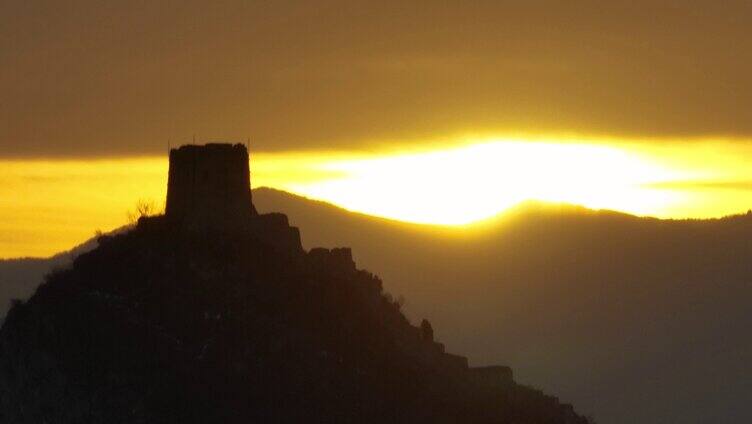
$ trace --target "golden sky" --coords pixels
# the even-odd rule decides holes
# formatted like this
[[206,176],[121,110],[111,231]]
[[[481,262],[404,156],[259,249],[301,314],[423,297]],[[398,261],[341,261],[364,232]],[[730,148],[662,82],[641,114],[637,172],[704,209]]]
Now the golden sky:
[[[690,149],[679,143],[664,142],[656,145],[590,140],[528,140],[495,138],[455,140],[423,149],[408,148],[368,154],[348,151],[260,153],[251,155],[252,187],[269,186],[333,203],[347,209],[410,222],[457,225],[487,219],[525,200],[569,203],[665,218],[705,218],[745,212],[752,204],[752,153],[746,145],[715,140],[694,143]],[[108,231],[126,224],[128,214],[140,200],[153,201],[158,208],[164,205],[168,164],[165,156],[96,159],[8,160],[0,162],[0,257],[45,256],[64,250],[92,236],[96,230]]]
[[319,1],[166,1],[28,0],[0,3],[0,257],[51,254],[89,237],[95,229],[109,230],[124,223],[126,212],[141,198],[163,201],[166,175],[166,147],[194,140],[251,140],[253,182],[327,200],[349,209],[416,222],[463,224],[494,215],[518,201],[531,198],[661,217],[711,217],[746,211],[750,206],[752,142],[752,1],[617,0],[428,2],[323,0]]

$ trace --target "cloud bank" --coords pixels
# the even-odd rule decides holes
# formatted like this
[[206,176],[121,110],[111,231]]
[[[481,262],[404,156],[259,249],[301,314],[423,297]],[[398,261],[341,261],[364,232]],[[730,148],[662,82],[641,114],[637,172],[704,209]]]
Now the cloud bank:
[[616,1],[445,2],[322,1],[318,2],[160,1],[97,2],[80,0],[71,2],[38,1],[6,2],[0,14],[0,118],[0,157],[161,154],[170,138],[174,143],[189,141],[191,137],[244,139],[250,135],[255,151],[369,148],[373,143],[406,140],[417,143],[459,133],[508,133],[579,134],[642,138],[752,137],[752,36],[747,26],[752,19],[752,2]]

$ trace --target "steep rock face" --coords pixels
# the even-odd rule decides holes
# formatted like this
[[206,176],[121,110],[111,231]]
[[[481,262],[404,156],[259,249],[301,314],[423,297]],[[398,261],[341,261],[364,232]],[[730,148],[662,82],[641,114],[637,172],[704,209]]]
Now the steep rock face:
[[71,268],[53,273],[28,302],[14,304],[0,331],[0,422],[26,423],[251,422],[423,422],[580,423],[587,422],[553,398],[504,380],[501,385],[486,377],[480,385],[464,358],[448,354],[421,329],[410,324],[399,310],[399,304],[384,293],[379,278],[355,267],[349,249],[303,251],[267,241],[288,223],[277,216],[256,222],[256,231],[196,233],[165,217],[142,219],[133,231],[100,239],[98,248],[77,258]]

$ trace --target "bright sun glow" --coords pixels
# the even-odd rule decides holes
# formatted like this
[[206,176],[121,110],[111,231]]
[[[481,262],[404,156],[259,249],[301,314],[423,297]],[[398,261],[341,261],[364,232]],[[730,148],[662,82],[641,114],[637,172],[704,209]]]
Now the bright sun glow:
[[576,144],[532,143],[517,141],[489,142],[465,147],[432,152],[351,160],[337,160],[321,164],[319,170],[340,176],[325,180],[287,185],[290,190],[318,199],[324,199],[357,211],[414,222],[442,224],[465,224],[494,215],[522,201],[530,199],[578,204],[593,208],[606,208],[641,214],[658,213],[679,200],[680,194],[643,187],[647,184],[686,178],[678,172],[667,169],[638,156],[611,147]]

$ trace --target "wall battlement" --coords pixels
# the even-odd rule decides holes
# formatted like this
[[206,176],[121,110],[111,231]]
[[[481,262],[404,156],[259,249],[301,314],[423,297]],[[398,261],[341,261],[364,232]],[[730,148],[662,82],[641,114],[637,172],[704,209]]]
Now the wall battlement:
[[245,225],[250,217],[256,215],[252,202],[248,151],[244,145],[212,143],[204,145],[186,145],[170,150],[166,216],[192,228],[225,228]]

